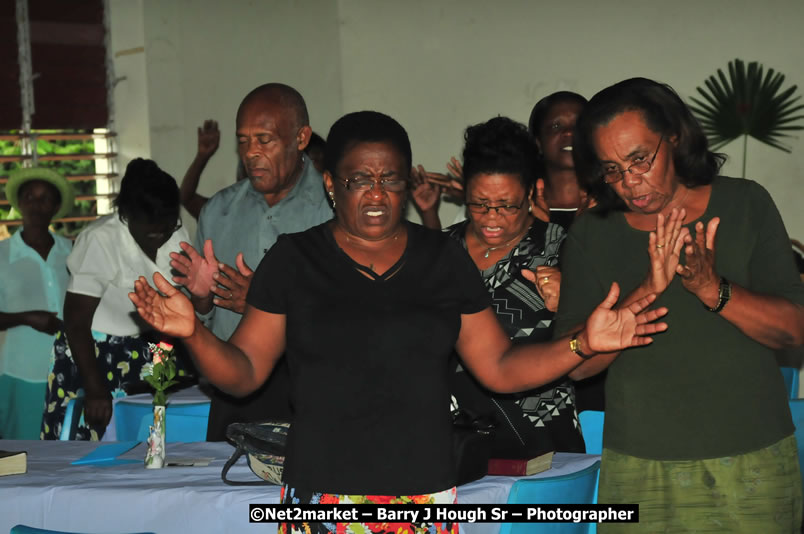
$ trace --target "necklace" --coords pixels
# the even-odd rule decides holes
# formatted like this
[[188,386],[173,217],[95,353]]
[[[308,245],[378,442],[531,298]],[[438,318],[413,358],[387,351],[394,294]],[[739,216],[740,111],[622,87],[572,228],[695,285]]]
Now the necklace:
[[[526,227],[524,231],[519,234],[514,238],[508,242],[504,244],[499,245],[492,247],[487,247],[483,258],[489,258],[490,253],[500,249],[504,249],[509,247],[516,242],[517,242],[526,234],[530,227]],[[476,233],[477,240],[482,243],[482,241]]]
[[[393,237],[393,240],[396,241],[398,240],[399,236],[404,229],[405,228],[400,228]],[[342,231],[343,234],[347,242],[351,244],[354,242],[350,239],[349,234],[344,231]]]

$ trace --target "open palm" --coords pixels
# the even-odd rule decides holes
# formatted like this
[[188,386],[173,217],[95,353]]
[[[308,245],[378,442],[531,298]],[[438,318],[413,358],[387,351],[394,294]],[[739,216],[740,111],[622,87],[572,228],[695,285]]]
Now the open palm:
[[613,308],[619,296],[619,285],[613,283],[607,296],[588,318],[585,327],[589,348],[595,353],[608,352],[616,352],[630,347],[650,344],[652,340],[649,335],[663,331],[667,329],[666,323],[655,321],[667,313],[667,308],[652,310],[645,310],[656,298],[656,294],[651,294],[636,301],[625,307],[617,309]]
[[135,305],[140,316],[155,329],[166,334],[177,337],[187,337],[193,333],[195,325],[195,313],[191,301],[182,293],[168,282],[160,273],[156,272],[153,277],[154,284],[159,291],[150,286],[145,277],[141,276],[134,283],[135,291],[128,296]]
[[685,236],[689,234],[689,230],[681,226],[687,212],[683,209],[679,210],[674,208],[666,219],[661,213],[657,218],[657,228],[655,232],[650,232],[648,252],[649,253],[651,269],[648,274],[647,286],[649,291],[659,294],[663,292],[671,282],[679,263],[679,259]]

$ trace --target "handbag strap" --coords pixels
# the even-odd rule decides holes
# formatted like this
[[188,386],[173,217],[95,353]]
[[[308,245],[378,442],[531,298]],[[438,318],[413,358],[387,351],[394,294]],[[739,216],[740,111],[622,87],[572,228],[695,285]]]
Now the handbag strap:
[[238,444],[237,448],[226,462],[221,473],[221,477],[224,483],[228,485],[239,486],[248,486],[271,485],[273,484],[271,482],[263,480],[239,481],[228,479],[226,475],[230,469],[242,455],[246,453],[246,450],[242,444]]

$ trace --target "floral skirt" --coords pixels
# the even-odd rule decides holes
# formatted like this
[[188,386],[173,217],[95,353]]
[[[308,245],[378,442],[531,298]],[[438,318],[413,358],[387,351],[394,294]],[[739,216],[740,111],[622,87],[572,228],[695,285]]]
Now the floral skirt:
[[[149,362],[151,358],[147,343],[153,340],[143,336],[114,336],[92,331],[95,347],[96,362],[101,373],[113,398],[126,397],[124,386],[140,381],[140,372],[144,364]],[[64,331],[59,331],[56,335],[53,350],[53,362],[47,381],[44,410],[40,438],[47,440],[59,440],[67,404],[70,398],[75,398],[82,387],[82,380],[74,361]],[[89,427],[84,421],[82,414],[75,439],[97,441],[103,436],[104,428]]]
[[766,448],[736,456],[701,460],[661,461],[633,457],[603,448],[598,502],[608,504],[639,504],[639,524],[607,523],[598,525],[599,534],[626,533],[672,533],[787,534],[799,532],[802,516],[802,491],[795,436],[789,436]]
[[[458,534],[458,523],[331,523],[279,523],[279,534],[377,534],[440,534],[445,533]],[[331,494],[301,490],[284,485],[281,491],[280,503],[287,504],[457,504],[457,491],[455,487],[437,493],[418,495],[394,496],[372,495],[345,495]]]

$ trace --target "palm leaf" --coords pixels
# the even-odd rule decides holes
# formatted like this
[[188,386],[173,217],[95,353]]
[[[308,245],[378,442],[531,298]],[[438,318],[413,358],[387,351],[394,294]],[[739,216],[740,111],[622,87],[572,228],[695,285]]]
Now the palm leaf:
[[691,109],[701,124],[712,150],[716,150],[742,136],[744,140],[743,175],[745,175],[746,144],[748,136],[787,153],[791,152],[791,147],[783,143],[783,139],[792,137],[790,132],[804,129],[804,114],[800,113],[804,105],[799,103],[801,96],[796,94],[797,89],[795,85],[782,89],[785,79],[785,75],[770,68],[765,73],[763,66],[757,62],[751,62],[746,65],[744,61],[737,59],[728,63],[728,75],[721,69],[704,81],[705,87],[696,87],[699,98],[691,97]]

